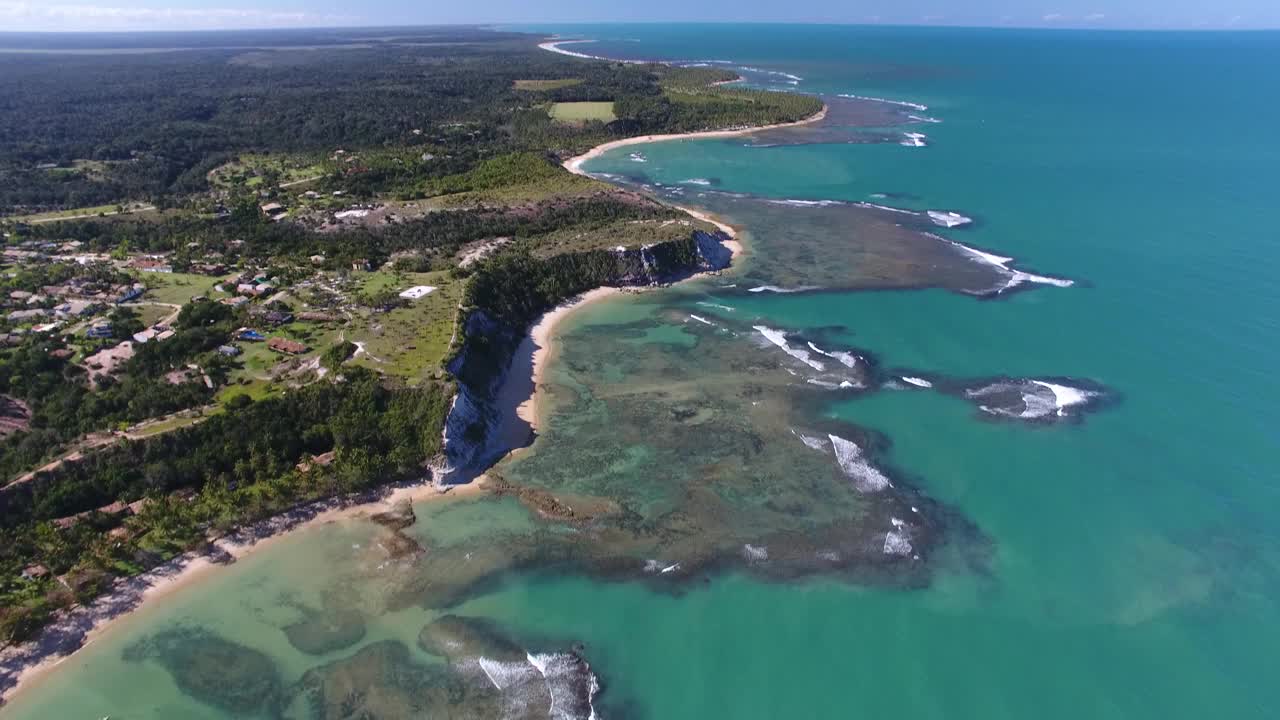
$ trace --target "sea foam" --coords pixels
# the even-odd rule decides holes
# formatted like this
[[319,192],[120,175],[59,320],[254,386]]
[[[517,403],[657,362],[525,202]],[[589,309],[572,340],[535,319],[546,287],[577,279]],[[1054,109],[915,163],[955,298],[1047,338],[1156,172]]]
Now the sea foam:
[[891,482],[884,474],[867,462],[860,447],[856,443],[832,434],[828,436],[834,450],[837,462],[844,474],[852,480],[855,487],[859,492],[868,493],[877,492],[892,486]]
[[928,210],[926,214],[933,223],[942,227],[951,228],[970,224],[974,221],[968,217],[958,213],[947,211]]
[[809,352],[799,348],[795,348],[789,345],[784,332],[764,326],[760,325],[752,327],[771,343],[781,349],[790,356],[816,370],[821,371],[825,370],[825,365],[820,361],[813,359]]

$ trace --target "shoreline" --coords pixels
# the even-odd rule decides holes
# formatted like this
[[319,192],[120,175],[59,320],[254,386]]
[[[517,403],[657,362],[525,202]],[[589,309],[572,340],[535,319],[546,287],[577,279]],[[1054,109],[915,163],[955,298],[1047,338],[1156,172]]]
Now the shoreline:
[[83,605],[77,605],[59,612],[54,620],[35,639],[0,650],[0,709],[20,692],[39,682],[78,652],[119,625],[121,621],[156,604],[171,594],[195,585],[218,569],[231,564],[273,544],[296,531],[336,522],[351,520],[391,509],[396,503],[406,500],[415,503],[479,496],[487,490],[482,475],[468,484],[440,486],[430,482],[407,482],[385,486],[375,491],[314,501],[297,507],[212,540],[207,549],[189,551],[138,575],[117,580],[112,590]]
[[[119,622],[212,574],[212,570],[234,563],[296,531],[387,510],[398,501],[422,502],[479,495],[486,491],[483,473],[467,484],[442,486],[427,481],[388,485],[357,495],[323,499],[302,505],[213,540],[205,550],[187,552],[139,575],[118,580],[110,592],[63,611],[31,641],[0,650],[0,709],[21,691],[43,679],[74,654],[117,626]],[[539,389],[544,382],[548,365],[555,355],[554,330],[578,309],[624,292],[641,292],[645,289],[604,286],[587,291],[544,313],[528,330],[515,357],[529,357],[532,392],[514,408],[516,417],[536,431],[540,422]],[[602,144],[561,163],[571,173],[590,176],[580,165],[618,147],[676,140],[733,137],[766,130],[811,124],[825,119],[828,109],[825,103],[816,114],[798,121],[743,128],[631,137]],[[721,242],[731,253],[731,264],[745,253],[738,229],[709,212],[678,205],[671,205],[695,219],[712,224],[728,237]],[[609,60],[554,47],[559,43],[592,41],[554,41],[538,45],[542,49],[579,58]],[[703,271],[683,280],[707,275]],[[741,77],[724,83],[740,82]]]
[[828,106],[824,103],[821,109],[815,114],[803,119],[791,122],[743,128],[639,136],[612,141],[593,147],[585,153],[573,157],[563,162],[561,166],[573,173],[590,177],[589,173],[581,169],[582,164],[612,150],[633,145],[682,140],[708,139],[740,136],[768,130],[801,126],[818,122],[826,118]]
[[554,357],[556,346],[553,334],[557,326],[576,311],[602,299],[615,296],[623,292],[623,288],[604,286],[580,294],[544,313],[529,329],[517,350],[517,357],[531,357],[530,371],[533,388],[528,397],[515,408],[516,416],[536,431],[540,425],[541,415],[539,398],[549,362]]

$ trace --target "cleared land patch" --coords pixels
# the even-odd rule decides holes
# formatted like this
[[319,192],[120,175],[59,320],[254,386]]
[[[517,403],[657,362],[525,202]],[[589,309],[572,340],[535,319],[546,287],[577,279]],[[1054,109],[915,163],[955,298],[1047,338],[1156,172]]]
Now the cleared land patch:
[[552,104],[549,111],[552,118],[560,122],[569,123],[582,123],[594,120],[605,122],[610,122],[616,119],[613,102],[559,102]]

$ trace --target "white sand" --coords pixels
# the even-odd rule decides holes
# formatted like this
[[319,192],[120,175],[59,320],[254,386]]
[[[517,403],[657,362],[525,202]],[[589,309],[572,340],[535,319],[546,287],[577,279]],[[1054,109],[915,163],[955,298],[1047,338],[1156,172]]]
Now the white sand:
[[[517,358],[531,357],[530,369],[533,385],[533,392],[517,408],[517,416],[536,430],[539,424],[539,389],[543,383],[547,366],[552,355],[554,332],[558,324],[575,311],[594,301],[617,294],[622,290],[612,287],[602,287],[587,292],[570,300],[543,314],[531,328],[517,352]],[[512,373],[520,372],[522,368],[512,367]]]
[[825,104],[820,111],[811,117],[796,122],[735,129],[675,134],[648,135],[622,139],[602,144],[593,148],[586,153],[569,159],[562,165],[571,172],[582,175],[588,174],[580,168],[584,163],[614,149],[633,145],[689,139],[702,139],[740,136],[771,129],[799,126],[818,122],[825,118],[828,110]]

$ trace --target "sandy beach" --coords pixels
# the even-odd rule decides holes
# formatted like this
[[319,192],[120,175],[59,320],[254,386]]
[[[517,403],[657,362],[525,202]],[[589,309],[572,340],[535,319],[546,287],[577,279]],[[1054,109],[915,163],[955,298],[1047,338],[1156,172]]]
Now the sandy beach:
[[319,501],[301,506],[214,540],[207,550],[188,552],[137,576],[118,580],[113,590],[95,599],[89,604],[62,611],[36,640],[0,650],[0,704],[39,680],[74,653],[110,630],[115,621],[157,602],[169,595],[197,583],[211,573],[270,545],[292,531],[366,516],[388,510],[403,499],[414,503],[479,496],[485,492],[482,476],[469,484],[442,487],[429,483],[403,483],[384,487],[374,492]]
[[621,139],[596,146],[585,153],[566,160],[563,165],[568,171],[583,175],[588,175],[580,166],[586,162],[614,149],[634,145],[681,140],[719,138],[740,136],[762,131],[780,128],[801,126],[818,122],[824,119],[828,111],[825,103],[821,110],[810,117],[794,122],[734,129],[672,134],[647,135]]
[[[553,342],[556,326],[575,311],[590,303],[623,292],[617,287],[601,287],[587,292],[572,299],[543,314],[531,328],[517,351],[517,361],[522,358],[529,358],[528,368],[532,383],[532,390],[528,396],[516,409],[517,416],[536,431],[539,424],[539,397],[547,366],[555,346]],[[513,366],[511,370],[512,378],[523,372],[526,368]]]

